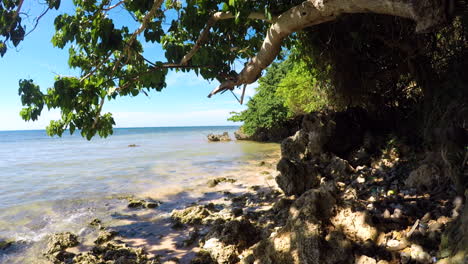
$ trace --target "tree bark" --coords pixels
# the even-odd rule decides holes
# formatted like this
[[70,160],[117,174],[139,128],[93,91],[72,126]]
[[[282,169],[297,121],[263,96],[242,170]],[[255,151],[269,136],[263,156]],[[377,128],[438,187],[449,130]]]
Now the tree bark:
[[342,14],[349,13],[371,13],[396,16],[410,19],[416,21],[416,32],[424,32],[447,21],[447,9],[449,2],[453,2],[453,0],[307,0],[278,16],[268,30],[266,37],[257,55],[248,62],[235,80],[227,80],[211,92],[209,96],[228,89],[232,90],[236,86],[253,83],[260,77],[262,70],[269,66],[277,56],[280,51],[283,39],[291,34],[304,28],[334,20]]

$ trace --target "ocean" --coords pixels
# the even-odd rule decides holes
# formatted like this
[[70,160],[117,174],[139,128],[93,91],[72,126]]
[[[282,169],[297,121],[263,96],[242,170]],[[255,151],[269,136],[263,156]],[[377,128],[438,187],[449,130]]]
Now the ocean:
[[[243,141],[235,141],[233,133],[238,127],[170,127],[148,128],[116,128],[113,135],[105,139],[97,137],[88,142],[77,133],[60,137],[48,137],[44,130],[26,131],[0,131],[0,240],[14,240],[25,246],[15,246],[5,250],[0,250],[0,263],[22,263],[14,259],[37,242],[42,241],[50,234],[70,230],[78,231],[84,228],[88,220],[98,217],[104,218],[113,210],[119,206],[116,197],[128,195],[138,195],[153,190],[162,190],[175,187],[188,189],[201,182],[261,158],[278,149],[278,144]],[[206,136],[210,133],[221,133],[227,131],[233,140],[229,142],[208,142]]]

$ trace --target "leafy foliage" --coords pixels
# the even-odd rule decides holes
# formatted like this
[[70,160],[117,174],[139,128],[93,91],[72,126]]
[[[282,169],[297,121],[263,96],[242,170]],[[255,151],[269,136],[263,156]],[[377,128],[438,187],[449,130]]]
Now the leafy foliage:
[[319,83],[317,79],[317,73],[315,69],[310,69],[308,65],[305,61],[298,58],[294,50],[286,60],[272,64],[267,70],[266,75],[259,79],[259,85],[257,92],[247,104],[248,109],[239,113],[233,112],[229,120],[240,122],[244,122],[243,130],[247,135],[252,135],[261,129],[269,129],[283,125],[284,122],[299,115],[320,110],[327,107],[328,100],[325,90],[330,84],[326,82]]
[[[104,103],[120,96],[134,96],[151,91],[160,91],[166,87],[165,79],[169,69],[184,71],[192,70],[206,79],[223,80],[232,75],[233,64],[238,59],[247,60],[257,53],[270,25],[268,21],[247,18],[253,12],[263,14],[267,19],[303,2],[299,0],[265,0],[257,1],[235,0],[164,0],[137,0],[133,1],[99,0],[74,0],[74,12],[61,14],[54,19],[55,33],[51,41],[55,47],[69,50],[69,66],[80,72],[79,76],[69,77],[57,76],[54,85],[47,89],[41,89],[31,80],[21,80],[19,91],[24,107],[20,115],[26,120],[36,120],[45,107],[61,109],[61,119],[52,122],[48,128],[49,135],[61,135],[67,128],[72,134],[77,128],[88,140],[95,135],[106,136],[112,133],[113,119],[111,113],[101,113]],[[375,112],[389,108],[411,109],[424,99],[427,109],[438,103],[437,95],[455,94],[465,98],[466,93],[458,93],[468,88],[466,77],[468,15],[464,13],[450,25],[435,32],[415,35],[413,22],[404,19],[378,15],[345,15],[332,22],[318,25],[285,39],[282,48],[289,50],[294,46],[297,52],[284,62],[274,65],[260,81],[257,95],[248,103],[249,110],[234,115],[231,119],[245,122],[247,132],[252,132],[257,127],[269,128],[292,116],[330,105],[337,109],[352,106],[361,106]],[[0,56],[4,55],[9,45],[17,46],[27,34],[21,10],[23,0],[5,0],[0,3]],[[180,61],[196,44],[199,36],[214,13],[219,11],[231,12],[233,19],[223,20],[213,24],[204,43],[186,65],[179,65]],[[144,44],[160,44],[165,51],[165,61],[155,61],[144,57]],[[124,15],[129,15],[138,23],[138,27],[116,23]],[[60,0],[46,0],[47,10],[60,8]]]
[[243,126],[243,130],[246,134],[251,135],[260,128],[265,128],[269,129],[282,124],[288,117],[290,115],[287,108],[284,104],[284,100],[276,94],[277,86],[280,81],[284,78],[292,66],[290,62],[283,62],[281,63],[273,63],[268,69],[264,77],[259,78],[259,85],[257,88],[257,93],[248,101],[247,106],[248,108],[240,113],[232,112],[233,116],[228,119],[231,121],[240,122],[244,122]]
[[328,81],[319,82],[317,78],[317,69],[309,68],[305,61],[301,60],[298,60],[294,63],[292,68],[280,82],[276,91],[277,96],[284,99],[284,105],[288,108],[290,115],[294,116],[320,110],[326,107],[328,103],[326,89],[330,89],[330,85]]
[[[233,0],[225,1],[215,0],[205,1],[193,0],[181,1],[171,0],[161,1],[140,0],[136,1],[88,0],[74,0],[75,12],[58,15],[54,21],[56,31],[52,39],[53,46],[69,50],[69,67],[79,70],[81,76],[71,77],[56,76],[54,85],[45,91],[34,84],[33,80],[21,80],[19,91],[25,108],[20,112],[24,120],[36,120],[46,105],[48,109],[56,108],[61,110],[61,119],[51,122],[47,129],[49,135],[61,135],[68,129],[72,134],[77,128],[88,140],[97,134],[104,137],[111,134],[114,121],[110,113],[101,113],[104,103],[120,96],[135,96],[152,90],[159,91],[166,87],[165,79],[169,69],[184,71],[193,70],[205,78],[223,80],[232,73],[232,65],[236,59],[248,59],[258,51],[269,23],[262,20],[255,20],[246,18],[252,12],[264,13],[267,18],[273,14],[282,12],[299,1],[251,1]],[[24,30],[19,13],[22,1],[2,1],[0,8],[0,23],[2,35],[16,46],[24,37]],[[234,19],[219,21],[213,25],[204,44],[186,65],[178,65],[182,58],[194,45],[212,14],[219,11],[227,11],[234,14]],[[143,43],[159,43],[165,51],[166,61],[154,61],[144,57]],[[116,19],[128,14],[141,24],[140,28],[133,28],[129,25],[117,26]],[[48,8],[59,8],[60,0],[47,0]],[[0,51],[4,54],[6,50],[3,40],[0,44]],[[123,8],[126,12],[115,12],[115,7]],[[284,45],[290,45],[290,41],[286,41]]]

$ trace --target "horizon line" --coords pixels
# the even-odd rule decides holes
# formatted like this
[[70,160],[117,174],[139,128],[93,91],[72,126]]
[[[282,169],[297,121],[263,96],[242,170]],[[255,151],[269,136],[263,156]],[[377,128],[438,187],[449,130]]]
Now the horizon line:
[[[149,128],[183,128],[210,127],[239,127],[242,125],[209,125],[189,126],[185,126],[181,125],[183,126],[146,126],[126,127],[115,127],[112,129],[130,129]],[[0,132],[4,132],[29,131],[46,131],[45,127],[44,129],[12,129],[0,130]],[[66,129],[67,132],[70,129]],[[80,131],[77,128],[76,131]]]

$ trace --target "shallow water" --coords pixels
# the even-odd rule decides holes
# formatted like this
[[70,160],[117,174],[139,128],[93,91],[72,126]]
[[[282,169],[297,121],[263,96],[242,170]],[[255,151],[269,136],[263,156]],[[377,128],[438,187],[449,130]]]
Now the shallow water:
[[[114,135],[106,139],[95,138],[91,141],[87,141],[78,135],[65,135],[61,138],[49,138],[44,131],[0,131],[0,239],[10,239],[24,243],[24,247],[19,246],[0,252],[0,263],[29,263],[16,259],[22,255],[22,250],[37,246],[34,242],[41,241],[49,234],[64,231],[86,232],[84,228],[92,218],[105,218],[126,205],[116,197],[123,194],[142,194],[151,190],[162,190],[167,191],[176,186],[180,190],[193,188],[196,183],[236,169],[255,160],[259,160],[270,153],[278,150],[278,145],[239,141],[209,143],[205,138],[208,133],[229,132],[232,138],[236,127],[182,127],[178,128],[139,128],[115,129]],[[137,147],[128,147],[132,144]]]

